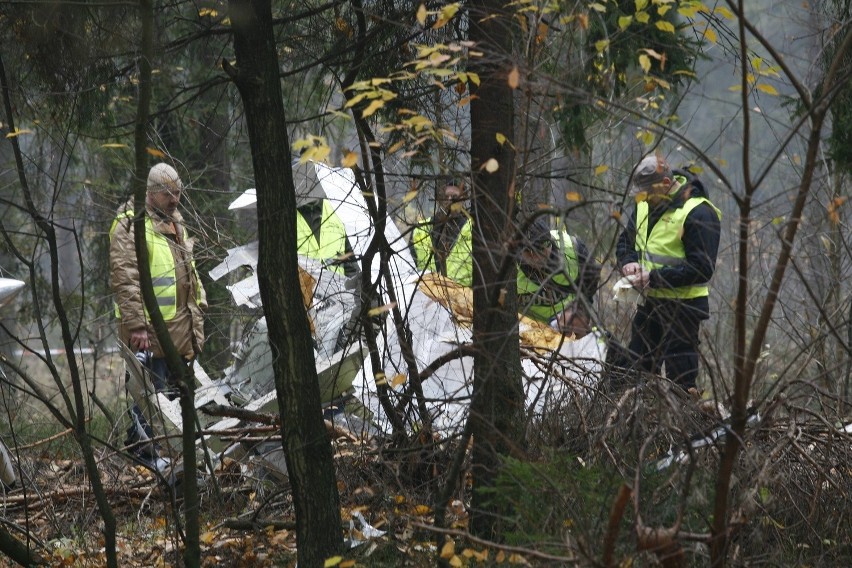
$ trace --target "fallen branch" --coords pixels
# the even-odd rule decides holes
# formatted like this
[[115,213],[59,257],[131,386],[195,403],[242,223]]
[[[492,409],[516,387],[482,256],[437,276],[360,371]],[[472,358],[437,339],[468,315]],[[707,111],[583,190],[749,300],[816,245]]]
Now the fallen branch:
[[[53,501],[89,495],[93,492],[89,486],[72,486],[70,487],[65,487],[52,491],[33,494],[6,495],[2,499],[3,505],[13,505],[24,504],[29,508],[46,501]],[[122,486],[122,487],[103,488],[108,495],[120,496],[124,497],[128,496],[143,497],[150,493],[156,487],[150,487],[130,488]]]

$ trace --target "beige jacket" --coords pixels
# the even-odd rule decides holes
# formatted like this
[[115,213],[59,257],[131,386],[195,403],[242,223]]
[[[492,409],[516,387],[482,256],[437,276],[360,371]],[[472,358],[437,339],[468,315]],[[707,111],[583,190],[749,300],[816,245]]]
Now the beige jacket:
[[[203,310],[207,309],[206,295],[192,262],[194,239],[184,237],[185,233],[181,214],[177,211],[172,219],[164,218],[148,206],[145,213],[154,221],[153,227],[155,231],[167,237],[175,263],[177,286],[177,312],[174,318],[165,322],[171,337],[180,355],[190,360],[201,352],[204,343]],[[163,352],[152,326],[145,315],[135,251],[132,215],[126,216],[126,211],[133,211],[132,200],[119,209],[110,238],[110,283],[119,312],[119,337],[127,346],[132,331],[147,328],[152,353],[156,357],[163,357]]]

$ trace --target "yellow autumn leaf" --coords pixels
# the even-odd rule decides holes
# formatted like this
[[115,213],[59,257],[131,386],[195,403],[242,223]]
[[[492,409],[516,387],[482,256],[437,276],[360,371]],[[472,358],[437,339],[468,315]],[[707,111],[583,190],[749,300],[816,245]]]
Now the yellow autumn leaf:
[[339,568],[353,568],[358,563],[353,559],[349,559],[351,560],[346,560],[340,563],[338,567]]
[[708,27],[705,31],[704,33],[704,37],[709,41],[714,44],[717,44],[718,38],[716,33],[714,29]]
[[517,89],[519,85],[520,79],[520,75],[517,66],[513,66],[512,70],[509,73],[507,79],[509,87],[513,89]]
[[160,158],[164,158],[165,157],[165,153],[160,150],[155,148],[147,147],[146,152],[150,155],[154,157]]
[[450,566],[454,567],[455,568],[460,568],[463,566],[463,562],[460,557],[456,556],[453,556],[449,561]]
[[499,170],[499,164],[497,160],[491,157],[485,164],[484,169],[489,173],[493,173]]
[[650,16],[648,12],[637,12],[635,15],[636,20],[641,23],[646,24],[650,21]]
[[429,514],[433,511],[430,506],[422,504],[414,506],[413,513],[418,516],[424,516]]
[[651,66],[651,62],[649,57],[645,54],[640,54],[638,60],[639,58],[639,64],[644,73],[649,73]]
[[368,315],[371,317],[385,313],[389,312],[396,306],[396,302],[392,302],[373,308],[368,311]]
[[694,5],[690,5],[680,6],[677,11],[680,15],[686,18],[695,18],[699,11],[699,6],[692,4]]
[[383,100],[376,99],[372,101],[362,113],[362,119],[370,116],[373,114],[385,104]]
[[406,382],[406,375],[400,373],[395,376],[394,377],[391,382],[391,387],[394,388],[403,384]]
[[714,12],[727,19],[732,20],[734,19],[734,15],[730,10],[723,6],[718,6],[714,8]]
[[101,145],[102,148],[111,148],[109,149],[118,148],[128,148],[128,144],[118,143],[106,143]]
[[455,554],[455,543],[452,539],[448,539],[443,546],[441,550],[440,557],[445,560],[452,558]]
[[608,39],[604,39],[595,42],[595,48],[598,53],[600,53],[604,51],[608,48],[609,44],[610,43]]
[[669,22],[665,21],[658,21],[654,24],[659,30],[670,33],[675,33],[675,29],[674,25]]
[[327,558],[324,563],[324,568],[331,568],[339,565],[343,559],[341,556],[332,556],[334,557]]
[[495,136],[496,139],[499,144],[502,145],[506,142],[507,139],[506,136],[501,133],[497,132]]
[[479,97],[471,96],[467,96],[469,97],[464,97],[457,102],[459,103],[457,103],[459,107],[463,107],[469,104],[474,98],[478,98]]
[[600,13],[606,13],[606,7],[602,4],[594,2],[596,3],[590,3],[589,7],[594,10],[599,12]]
[[211,531],[208,531],[199,536],[199,539],[202,544],[209,545],[214,542],[216,537],[215,533]]
[[403,203],[407,203],[411,201],[417,197],[418,192],[415,188],[406,193],[404,197],[403,198]]
[[432,29],[439,29],[448,23],[450,19],[452,19],[458,11],[459,7],[459,3],[455,3],[446,5],[441,9],[440,13],[439,18],[436,22],[432,27]]
[[427,11],[425,5],[421,3],[418,9],[416,14],[416,18],[418,22],[421,26],[425,25],[427,15]]
[[502,550],[500,550],[495,557],[495,562],[500,563],[504,562],[505,558],[505,552]]
[[612,210],[610,214],[613,219],[617,221],[620,221],[622,217],[622,213],[620,211],[616,210]]
[[201,8],[198,13],[199,17],[202,17],[209,16],[214,18],[218,16],[218,11],[214,9],[208,8]]
[[300,163],[306,163],[312,160],[314,161],[325,162],[330,154],[330,147],[326,144],[316,146],[312,146],[303,151],[300,157]]
[[582,13],[577,15],[577,21],[579,25],[582,30],[587,30],[589,26],[589,21],[588,14]]
[[775,87],[769,84],[761,83],[755,87],[760,91],[772,96],[778,96],[779,94]]
[[581,202],[583,199],[581,195],[577,192],[568,192],[565,196],[567,201],[574,202]]
[[529,563],[524,557],[516,553],[510,555],[508,560],[510,564],[516,564],[529,565]]
[[448,20],[456,15],[460,7],[460,3],[454,3],[443,6],[440,13],[440,17]]
[[632,16],[623,16],[618,18],[618,23],[619,29],[622,31],[626,30],[632,22],[633,18]]
[[635,0],[635,12],[639,12],[645,9],[648,5],[648,0]]
[[609,167],[609,166],[605,164],[601,164],[596,167],[594,171],[594,176],[598,176],[608,171]]
[[352,151],[347,151],[342,160],[341,161],[341,165],[346,168],[350,168],[357,164],[358,155]]

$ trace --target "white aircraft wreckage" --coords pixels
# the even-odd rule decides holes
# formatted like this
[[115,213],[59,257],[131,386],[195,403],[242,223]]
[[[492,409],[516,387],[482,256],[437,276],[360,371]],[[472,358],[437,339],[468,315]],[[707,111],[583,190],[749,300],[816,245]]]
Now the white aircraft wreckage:
[[[375,324],[378,351],[369,357],[363,333],[354,333],[350,340],[341,342],[341,330],[350,330],[360,308],[357,291],[362,274],[348,275],[332,264],[299,255],[299,260],[310,300],[307,311],[313,327],[316,363],[326,418],[357,437],[390,434],[393,428],[385,409],[399,409],[408,433],[418,432],[425,420],[414,409],[427,411],[433,431],[446,436],[463,427],[473,386],[473,358],[450,355],[472,340],[472,292],[439,275],[418,273],[406,242],[393,220],[386,219],[384,236],[392,251],[385,266],[390,275],[381,275],[379,254],[370,268],[370,281],[380,283],[381,300],[370,313],[387,312],[380,324]],[[204,443],[216,460],[224,454],[235,459],[259,459],[275,472],[286,473],[280,442],[263,444],[244,442],[229,432],[257,426],[259,417],[278,415],[271,355],[256,276],[258,245],[254,242],[229,250],[226,259],[209,273],[213,280],[248,272],[248,276],[227,286],[236,304],[258,318],[236,350],[235,361],[216,382],[196,363],[195,370],[199,383],[196,396]],[[607,349],[603,335],[594,332],[576,341],[541,323],[518,316],[527,407],[529,414],[540,414],[576,396],[584,396],[598,380]],[[298,198],[304,200],[324,198],[344,224],[354,259],[361,260],[375,235],[375,227],[352,171],[311,162],[293,167]],[[181,426],[179,402],[153,392],[143,368],[126,348],[123,355],[131,372],[130,391],[156,432],[165,434],[174,455],[179,455]],[[408,384],[409,368],[397,330],[391,311],[397,312],[410,332],[412,353],[418,372],[426,375],[419,386]],[[230,205],[230,210],[256,206],[256,191],[248,189]],[[393,311],[385,303],[391,295],[396,299]],[[380,391],[386,391],[385,406],[380,402]],[[266,425],[267,436],[276,434]]]
[[[0,438],[0,482],[2,486],[10,488],[15,486],[17,482],[17,477],[16,466],[11,453],[3,440]],[[0,310],[9,305],[16,296],[26,286],[25,282],[15,279],[0,277]],[[0,365],[0,378],[5,383],[9,382],[2,365]]]

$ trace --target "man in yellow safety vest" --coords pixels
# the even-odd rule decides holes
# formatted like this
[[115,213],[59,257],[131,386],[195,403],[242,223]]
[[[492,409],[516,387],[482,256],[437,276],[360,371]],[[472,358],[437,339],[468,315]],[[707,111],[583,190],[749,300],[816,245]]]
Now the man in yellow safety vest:
[[699,367],[699,329],[701,321],[709,318],[709,284],[714,272],[720,237],[721,211],[709,201],[703,183],[685,171],[673,170],[661,156],[650,155],[641,160],[632,172],[632,185],[637,201],[636,208],[617,242],[616,255],[621,271],[643,295],[644,300],[634,317],[628,355],[640,370],[659,374],[664,364],[666,377],[688,391],[695,388]]
[[[196,270],[193,254],[194,239],[190,238],[177,208],[183,192],[183,185],[175,169],[168,164],[158,163],[148,173],[145,214],[145,235],[152,283],[157,302],[172,341],[187,365],[191,364],[204,346],[203,310],[207,308],[205,292]],[[110,229],[110,283],[114,296],[120,339],[150,371],[155,388],[174,397],[176,385],[165,361],[163,349],[158,341],[143,301],[134,241],[133,221],[134,217],[133,200],[120,207]],[[134,406],[126,443],[133,454],[145,464],[162,469],[164,458],[159,455],[155,444],[149,442],[153,435],[138,406]]]
[[533,221],[524,233],[519,257],[517,281],[518,305],[520,313],[536,320],[548,323],[554,328],[578,339],[591,332],[591,310],[598,287],[601,267],[591,255],[585,244],[578,237],[569,235],[565,230],[551,230],[546,220],[540,217]]
[[472,222],[464,206],[464,191],[461,183],[451,180],[438,192],[435,215],[416,226],[412,234],[411,247],[415,257],[416,268],[420,271],[436,272],[448,277],[464,286],[472,286]]

